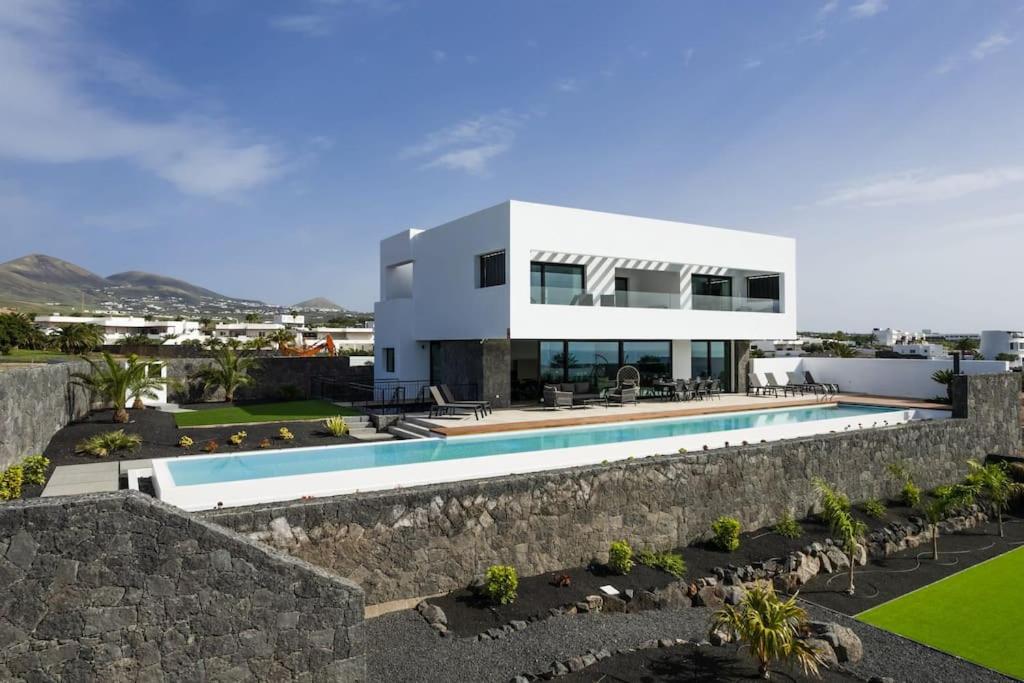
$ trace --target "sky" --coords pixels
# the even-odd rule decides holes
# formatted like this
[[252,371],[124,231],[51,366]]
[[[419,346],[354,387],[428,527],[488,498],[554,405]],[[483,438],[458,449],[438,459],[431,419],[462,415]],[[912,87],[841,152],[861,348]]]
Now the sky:
[[0,18],[0,262],[36,251],[64,258],[101,274],[146,269],[230,294],[284,305],[323,295],[346,307],[370,311],[378,292],[378,240],[410,227],[428,228],[511,198],[793,236],[798,240],[799,329],[867,330],[873,327],[967,331],[1024,326],[1020,303],[1024,226],[1024,0],[841,0],[700,2],[333,0],[181,0],[177,2],[2,0]]

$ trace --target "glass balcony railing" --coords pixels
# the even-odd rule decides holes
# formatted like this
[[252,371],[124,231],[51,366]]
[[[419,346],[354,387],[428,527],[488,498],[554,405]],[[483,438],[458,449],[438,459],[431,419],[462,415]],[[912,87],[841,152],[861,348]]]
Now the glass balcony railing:
[[680,299],[679,292],[658,292],[630,290],[628,291],[617,291],[613,297],[602,297],[602,305],[614,305],[615,307],[632,308],[667,309],[680,309]]
[[594,306],[594,295],[576,287],[542,286],[532,285],[531,290],[531,304],[538,304]]
[[692,295],[692,309],[698,310],[745,312],[779,313],[781,308],[779,299],[768,299],[734,296]]

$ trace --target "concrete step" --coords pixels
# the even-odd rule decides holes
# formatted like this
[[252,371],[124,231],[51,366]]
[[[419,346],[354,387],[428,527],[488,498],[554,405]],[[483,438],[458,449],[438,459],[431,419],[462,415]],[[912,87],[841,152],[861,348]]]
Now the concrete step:
[[420,439],[425,438],[425,435],[410,430],[404,427],[400,424],[393,425],[388,428],[388,433],[399,439],[405,440]]
[[396,438],[394,434],[386,432],[369,431],[365,433],[355,434],[349,434],[358,440],[365,441],[381,441],[392,440]]
[[426,419],[412,416],[407,416],[400,422],[403,424],[413,426],[428,432],[434,427],[434,423]]

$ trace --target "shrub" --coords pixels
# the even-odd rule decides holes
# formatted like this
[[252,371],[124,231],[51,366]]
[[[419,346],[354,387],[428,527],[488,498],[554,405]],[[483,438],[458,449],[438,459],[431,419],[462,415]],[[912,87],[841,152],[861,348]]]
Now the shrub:
[[644,565],[664,571],[678,578],[683,578],[686,571],[686,565],[684,560],[680,554],[672,552],[655,552],[643,550],[637,556],[639,562]]
[[76,445],[76,453],[83,453],[101,458],[120,451],[133,450],[142,444],[142,438],[136,434],[128,434],[122,429],[109,432],[99,433],[86,438]]
[[269,438],[263,438],[258,442],[258,447],[262,449],[267,449],[272,447],[272,444]]
[[921,489],[912,481],[908,480],[904,485],[900,494],[902,502],[909,507],[916,507],[920,504],[921,498]]
[[13,465],[4,470],[0,475],[0,500],[14,500],[21,497],[24,480],[24,471],[22,465]]
[[233,445],[238,447],[242,446],[247,436],[247,432],[243,430],[232,434],[229,438],[229,442]]
[[349,432],[349,428],[342,416],[335,416],[328,418],[322,423],[325,430],[334,437],[341,437],[347,435]]
[[43,485],[46,481],[46,474],[51,461],[42,454],[38,455],[27,456],[22,462],[24,481],[29,484],[38,485]]
[[294,438],[294,436],[287,427],[281,427],[278,432],[279,438],[285,441],[292,441]]
[[204,444],[202,450],[207,453],[213,453],[217,451],[219,447],[218,441],[211,439]]
[[775,526],[774,531],[781,536],[792,539],[796,539],[801,537],[803,533],[803,528],[796,520],[791,510],[787,511]]
[[607,566],[613,571],[619,574],[626,574],[630,572],[634,566],[633,555],[633,550],[627,541],[622,540],[612,542],[609,551],[609,560]]
[[193,439],[186,435],[184,435],[179,438],[178,445],[179,447],[185,449],[189,449],[193,447],[194,443]]
[[714,542],[720,549],[730,552],[737,550],[740,545],[739,537],[741,529],[741,523],[735,518],[723,516],[715,520],[712,525],[712,531],[714,535]]
[[879,500],[873,499],[865,502],[864,507],[865,513],[869,516],[876,519],[881,519],[885,516],[886,510],[886,506]]
[[505,565],[492,565],[487,570],[485,576],[484,591],[488,598],[497,604],[504,605],[513,602],[516,598],[518,586],[518,576],[514,567]]

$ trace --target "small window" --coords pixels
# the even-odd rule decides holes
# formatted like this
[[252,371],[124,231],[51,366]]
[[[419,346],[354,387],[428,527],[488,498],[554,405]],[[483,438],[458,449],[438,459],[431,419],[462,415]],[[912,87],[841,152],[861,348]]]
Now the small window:
[[483,288],[485,287],[498,286],[506,284],[505,251],[501,250],[485,254],[479,256],[479,287]]
[[385,371],[391,373],[395,372],[395,350],[392,346],[383,348]]

